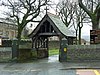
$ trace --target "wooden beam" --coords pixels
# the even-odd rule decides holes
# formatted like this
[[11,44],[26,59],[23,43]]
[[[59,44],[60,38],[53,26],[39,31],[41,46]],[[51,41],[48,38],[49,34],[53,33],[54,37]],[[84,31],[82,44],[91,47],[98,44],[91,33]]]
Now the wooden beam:
[[61,33],[56,34],[58,33],[40,33],[37,35],[41,36],[42,35],[53,36],[57,36],[61,34]]

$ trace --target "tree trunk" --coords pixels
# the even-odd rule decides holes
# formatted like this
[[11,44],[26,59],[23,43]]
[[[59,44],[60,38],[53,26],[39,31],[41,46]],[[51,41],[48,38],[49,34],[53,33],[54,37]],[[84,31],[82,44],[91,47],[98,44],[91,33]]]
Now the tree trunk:
[[93,31],[95,29],[100,29],[99,22],[99,20],[95,19],[93,20],[92,21],[92,27]]
[[77,44],[77,29],[76,31],[76,46]]
[[79,45],[81,45],[81,27],[79,27]]
[[[97,12],[93,12],[92,13],[93,9],[92,7],[92,11],[88,10],[86,7],[85,5],[84,7],[84,3],[83,5],[82,0],[78,0],[79,4],[80,7],[87,13],[90,18],[92,22],[92,29],[100,29],[99,24],[99,19],[98,15],[100,14],[100,10],[99,6],[97,10],[95,9]],[[99,4],[98,3],[98,5],[99,5]]]
[[21,31],[19,27],[18,29],[18,33],[17,38],[18,39],[17,44],[17,59],[19,59],[19,53],[20,55],[19,47],[21,39],[21,35],[22,29]]

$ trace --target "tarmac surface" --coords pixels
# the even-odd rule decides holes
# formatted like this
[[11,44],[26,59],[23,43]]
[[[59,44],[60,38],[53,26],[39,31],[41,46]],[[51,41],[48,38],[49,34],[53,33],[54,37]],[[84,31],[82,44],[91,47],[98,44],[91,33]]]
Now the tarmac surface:
[[0,63],[0,75],[100,75],[100,63],[98,62],[59,62],[58,59],[58,55],[54,55],[56,56],[52,56],[48,58],[37,60],[33,61],[35,62],[27,63]]

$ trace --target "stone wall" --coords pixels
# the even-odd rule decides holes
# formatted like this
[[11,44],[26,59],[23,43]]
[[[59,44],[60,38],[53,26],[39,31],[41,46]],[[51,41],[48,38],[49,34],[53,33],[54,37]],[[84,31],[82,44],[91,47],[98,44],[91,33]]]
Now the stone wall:
[[67,61],[100,61],[100,45],[77,45],[79,46],[75,45],[69,45],[67,48]]
[[12,47],[0,47],[0,62],[7,62],[12,59]]

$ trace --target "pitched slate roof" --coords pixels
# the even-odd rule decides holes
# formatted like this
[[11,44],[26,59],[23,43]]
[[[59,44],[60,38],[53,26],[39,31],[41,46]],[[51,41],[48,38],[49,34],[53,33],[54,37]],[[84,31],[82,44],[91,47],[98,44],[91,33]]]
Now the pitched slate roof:
[[47,19],[50,19],[58,30],[59,30],[62,35],[70,37],[75,37],[75,36],[72,31],[67,28],[65,24],[61,21],[59,17],[53,14],[49,13],[47,13],[42,19],[35,29],[33,31],[29,36],[31,37],[35,35],[37,31],[37,29],[38,31],[42,22],[47,20],[50,21]]
[[48,13],[48,15],[52,21],[53,21],[56,26],[61,32],[62,34],[66,36],[75,37],[75,36],[72,31],[67,28],[69,27],[65,27],[67,26],[61,21],[59,17],[50,13]]

